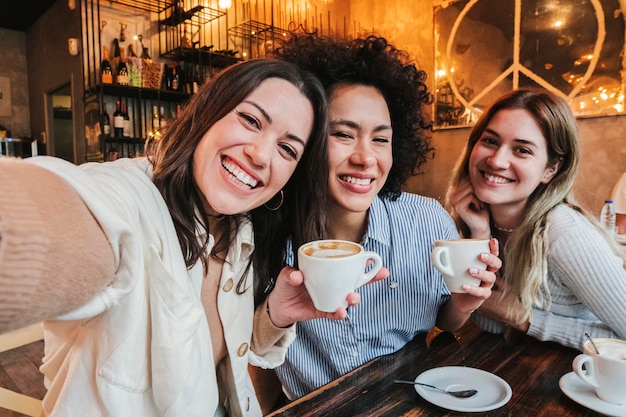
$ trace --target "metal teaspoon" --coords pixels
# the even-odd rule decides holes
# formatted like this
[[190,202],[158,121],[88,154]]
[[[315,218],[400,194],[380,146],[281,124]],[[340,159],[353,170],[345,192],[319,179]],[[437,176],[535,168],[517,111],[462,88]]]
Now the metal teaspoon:
[[419,385],[431,388],[441,392],[446,393],[455,397],[460,398],[468,398],[473,396],[477,394],[477,390],[473,389],[465,390],[454,391],[450,391],[431,385],[414,381],[398,380],[394,380],[394,383],[406,384],[415,385]]
[[600,355],[600,353],[596,345],[593,340],[589,334],[590,333],[585,333],[585,335],[588,339],[598,355]]

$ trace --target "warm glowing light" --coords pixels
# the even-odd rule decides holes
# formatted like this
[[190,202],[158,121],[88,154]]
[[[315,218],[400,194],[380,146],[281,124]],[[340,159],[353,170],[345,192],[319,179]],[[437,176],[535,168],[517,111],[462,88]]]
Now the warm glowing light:
[[230,8],[232,5],[232,0],[218,0],[218,4],[220,8]]
[[437,77],[441,78],[446,76],[446,71],[443,69],[441,69],[437,71],[436,74]]
[[603,94],[602,92],[600,96],[603,100],[607,100],[608,99],[608,95],[607,94],[603,92]]
[[554,23],[554,27],[558,28],[562,26],[563,26],[563,22],[561,21],[555,21]]

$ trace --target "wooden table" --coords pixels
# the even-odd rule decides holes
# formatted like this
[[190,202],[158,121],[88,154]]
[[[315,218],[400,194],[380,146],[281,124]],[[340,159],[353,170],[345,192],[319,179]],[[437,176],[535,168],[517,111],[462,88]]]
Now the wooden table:
[[561,392],[558,379],[572,370],[571,365],[573,358],[581,352],[554,343],[537,341],[525,335],[510,332],[507,336],[488,334],[473,326],[466,326],[459,334],[442,333],[433,338],[423,335],[419,336],[398,352],[374,359],[351,372],[305,396],[273,412],[270,416],[322,416],[326,417],[371,416],[476,416],[478,413],[464,413],[446,410],[430,403],[419,396],[413,386],[394,384],[393,379],[413,380],[421,373],[432,368],[446,366],[466,366],[488,371],[504,379],[512,387],[512,397],[508,403],[497,409],[486,413],[491,416],[573,417],[601,415],[578,404]]

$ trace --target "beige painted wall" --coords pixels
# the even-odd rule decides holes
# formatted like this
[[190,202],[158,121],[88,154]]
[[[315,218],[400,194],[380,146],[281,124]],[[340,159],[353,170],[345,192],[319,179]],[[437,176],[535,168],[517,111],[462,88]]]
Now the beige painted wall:
[[[626,169],[626,116],[605,117],[578,119],[583,152],[578,178],[575,188],[576,196],[580,203],[595,212],[599,212],[604,199],[608,197],[614,184]],[[432,2],[423,0],[387,0],[383,2],[374,0],[351,0],[350,5],[351,17],[359,21],[361,28],[372,30],[387,38],[399,48],[407,50],[419,65],[428,72],[433,90],[434,51]],[[442,200],[451,170],[467,139],[469,128],[436,130],[432,135],[432,143],[435,148],[435,158],[424,167],[425,173],[409,180],[406,190],[430,196]]]

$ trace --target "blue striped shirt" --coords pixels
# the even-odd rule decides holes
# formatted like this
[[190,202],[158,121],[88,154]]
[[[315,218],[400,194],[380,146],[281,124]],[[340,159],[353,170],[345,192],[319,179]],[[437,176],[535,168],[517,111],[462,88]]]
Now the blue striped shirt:
[[318,319],[297,323],[297,338],[288,350],[285,363],[275,370],[289,399],[296,399],[350,371],[376,357],[397,351],[419,333],[429,331],[435,324],[439,308],[449,299],[449,293],[439,272],[431,265],[430,254],[434,240],[440,239],[453,239],[459,236],[453,220],[437,200],[404,192],[396,201],[376,197],[370,206],[367,232],[361,243],[366,249],[378,253],[391,273],[387,279],[361,287],[357,291],[361,296],[361,304],[348,308],[348,316],[342,321]]

